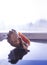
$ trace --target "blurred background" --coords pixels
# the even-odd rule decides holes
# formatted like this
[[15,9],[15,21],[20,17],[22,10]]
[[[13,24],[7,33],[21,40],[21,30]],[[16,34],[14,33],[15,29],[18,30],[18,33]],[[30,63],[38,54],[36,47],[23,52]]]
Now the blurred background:
[[43,23],[45,23],[45,20],[47,23],[47,0],[23,0],[25,1],[19,0],[7,0],[9,1],[5,0],[1,0],[0,3],[0,30],[5,30],[9,29],[14,28],[18,25],[20,25],[28,23],[33,23],[33,24],[37,21],[38,22],[40,20],[44,20],[44,22],[41,23],[40,21],[41,25]]
[[[16,29],[17,31],[18,33],[18,31],[25,32],[30,32],[33,33],[31,32],[35,33],[35,32],[39,33],[43,32],[41,33],[47,33],[47,0],[0,0],[0,32],[7,32],[12,29]],[[26,55],[24,56],[22,60],[42,60],[47,60],[47,43],[45,44],[46,43],[42,44],[44,43],[32,42],[31,40],[31,44],[29,48],[30,52]],[[7,61],[8,55],[10,52],[14,47],[10,46],[8,42],[6,41],[8,40],[2,40],[4,41],[0,42],[0,64],[3,65],[7,64],[8,62]],[[27,62],[27,61],[24,63],[26,64]],[[19,64],[21,62],[20,60]]]

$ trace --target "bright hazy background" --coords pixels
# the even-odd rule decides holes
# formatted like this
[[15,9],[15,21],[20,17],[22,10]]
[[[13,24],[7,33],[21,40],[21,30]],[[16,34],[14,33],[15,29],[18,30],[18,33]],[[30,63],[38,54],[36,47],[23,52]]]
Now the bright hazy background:
[[35,20],[43,19],[47,20],[47,0],[0,0],[0,29],[4,29],[4,31],[7,26],[9,29],[9,26],[14,26],[12,25],[16,26],[18,24],[24,24],[30,22],[34,23],[35,22],[37,21]]

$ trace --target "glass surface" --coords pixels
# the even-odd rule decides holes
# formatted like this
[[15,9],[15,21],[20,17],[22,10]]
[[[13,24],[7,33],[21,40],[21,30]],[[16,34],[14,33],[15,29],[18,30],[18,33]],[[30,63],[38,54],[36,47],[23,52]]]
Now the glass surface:
[[[17,62],[17,65],[21,64],[19,65],[25,65],[26,64],[28,65],[31,64],[29,65],[33,64],[31,65],[39,64],[37,65],[41,64],[45,64],[46,63],[47,65],[47,41],[46,43],[36,42],[31,41],[30,45],[28,49],[31,51],[29,52],[25,55],[24,55],[22,59]],[[15,48],[10,45],[9,44],[5,39],[4,41],[0,42],[0,64],[3,65],[7,65],[5,64],[11,65],[10,61],[9,63],[8,60],[8,55],[10,52],[11,51]],[[15,65],[16,65],[16,64],[15,63]]]

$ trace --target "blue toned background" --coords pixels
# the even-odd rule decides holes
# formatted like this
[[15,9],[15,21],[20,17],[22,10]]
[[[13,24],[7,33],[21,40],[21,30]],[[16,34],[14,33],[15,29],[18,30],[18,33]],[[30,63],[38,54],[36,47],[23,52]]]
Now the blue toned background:
[[7,65],[5,64],[10,65],[47,65],[47,61],[46,60],[42,61],[44,60],[26,60],[20,61],[16,64],[11,64],[6,61],[7,60],[4,60],[0,61],[0,63],[2,65]]

